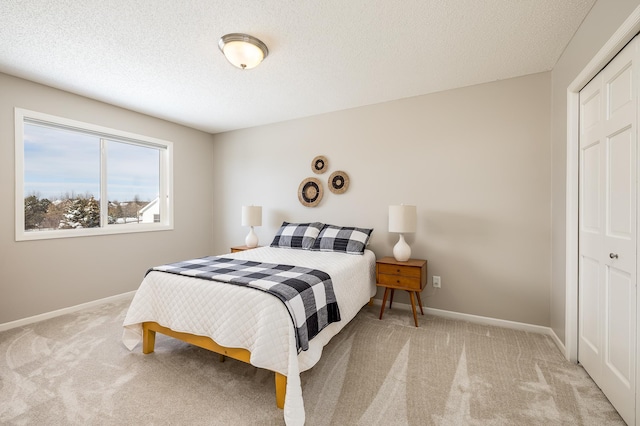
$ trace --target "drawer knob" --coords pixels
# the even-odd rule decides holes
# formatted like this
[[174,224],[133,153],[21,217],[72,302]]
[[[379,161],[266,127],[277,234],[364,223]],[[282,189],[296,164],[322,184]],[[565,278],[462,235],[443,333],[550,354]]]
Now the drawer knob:
[[398,270],[395,272],[400,273],[400,269],[396,269]]

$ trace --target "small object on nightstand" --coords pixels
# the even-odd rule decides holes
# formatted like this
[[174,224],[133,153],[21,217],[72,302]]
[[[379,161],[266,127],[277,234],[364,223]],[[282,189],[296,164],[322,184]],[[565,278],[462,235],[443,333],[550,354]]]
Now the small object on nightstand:
[[250,248],[255,248],[258,244],[258,237],[253,230],[254,226],[261,226],[262,222],[262,206],[242,206],[242,226],[250,226],[250,232],[246,237],[245,242],[246,246]]
[[389,206],[389,232],[399,233],[399,240],[393,248],[394,259],[400,262],[405,262],[409,260],[411,256],[411,249],[404,239],[404,233],[412,233],[416,232],[417,220],[417,211],[416,206],[412,206],[402,204],[398,206]]
[[397,289],[407,291],[410,296],[415,326],[418,327],[418,323],[414,295],[419,303],[421,314],[424,315],[420,294],[426,285],[427,271],[427,260],[414,259],[410,259],[406,261],[398,261],[393,257],[385,257],[376,261],[376,285],[385,288],[379,319],[383,319],[382,318],[387,300],[390,294],[390,309],[392,304],[394,292]]
[[233,253],[240,252],[252,249],[257,247],[248,247],[247,245],[244,245],[240,246],[230,247],[231,253]]

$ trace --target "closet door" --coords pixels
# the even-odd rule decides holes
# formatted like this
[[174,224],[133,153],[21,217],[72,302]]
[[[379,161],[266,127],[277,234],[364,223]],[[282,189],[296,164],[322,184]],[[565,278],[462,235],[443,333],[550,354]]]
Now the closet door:
[[636,360],[637,174],[637,74],[639,68],[636,63],[638,40],[634,40],[580,92],[580,179],[579,282],[579,361],[605,394],[628,424],[635,424]]

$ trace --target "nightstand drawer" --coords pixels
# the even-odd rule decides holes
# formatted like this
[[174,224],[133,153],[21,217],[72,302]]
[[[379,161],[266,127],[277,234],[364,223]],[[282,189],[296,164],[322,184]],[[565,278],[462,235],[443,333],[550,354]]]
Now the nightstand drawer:
[[401,265],[396,265],[384,264],[378,263],[378,271],[380,274],[397,275],[401,275],[407,277],[415,277],[420,278],[421,274],[421,268],[414,267]]
[[[419,291],[421,288],[421,281],[420,276],[414,277],[403,275],[391,275],[380,273],[378,275],[378,283],[385,286],[393,287],[410,289]],[[420,271],[418,268],[418,272]]]

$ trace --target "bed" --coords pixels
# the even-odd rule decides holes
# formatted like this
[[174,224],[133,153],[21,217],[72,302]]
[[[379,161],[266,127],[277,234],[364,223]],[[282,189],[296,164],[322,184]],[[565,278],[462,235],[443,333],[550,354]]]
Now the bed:
[[[308,240],[303,247],[290,248],[287,243],[277,247],[262,247],[222,256],[228,258],[312,268],[329,273],[340,312],[340,321],[330,324],[309,341],[308,349],[300,352],[290,314],[284,303],[267,293],[250,288],[158,271],[150,271],[145,277],[135,295],[124,321],[123,343],[131,350],[142,341],[143,353],[153,352],[155,332],[159,332],[271,371],[275,372],[276,400],[279,407],[284,409],[284,418],[287,425],[303,425],[305,417],[299,374],[314,366],[320,359],[323,347],[344,327],[375,294],[375,254],[362,246],[361,254],[346,253],[341,250],[312,250]],[[318,246],[322,232],[316,241],[310,243]],[[281,228],[274,242],[282,232]],[[337,247],[334,241],[330,246]]]

